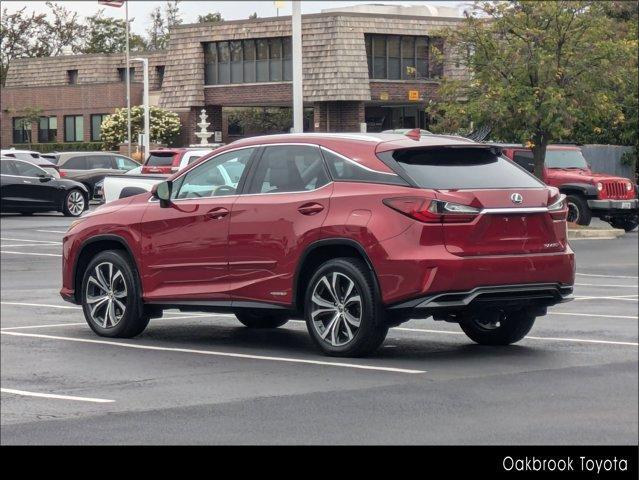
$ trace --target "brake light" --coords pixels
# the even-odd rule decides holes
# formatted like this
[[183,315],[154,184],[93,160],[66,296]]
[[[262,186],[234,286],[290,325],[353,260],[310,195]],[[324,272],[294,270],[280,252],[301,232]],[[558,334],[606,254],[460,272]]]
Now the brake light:
[[566,220],[568,211],[567,206],[566,199],[566,195],[561,194],[558,200],[553,203],[549,206],[548,205],[548,210],[553,220]]
[[66,177],[67,175],[67,173],[63,170],[59,170],[59,174],[61,178]]
[[387,206],[405,215],[422,222],[427,223],[464,223],[471,222],[480,214],[480,209],[471,206],[431,199],[427,199],[419,197],[399,197],[395,198],[384,199],[383,203]]

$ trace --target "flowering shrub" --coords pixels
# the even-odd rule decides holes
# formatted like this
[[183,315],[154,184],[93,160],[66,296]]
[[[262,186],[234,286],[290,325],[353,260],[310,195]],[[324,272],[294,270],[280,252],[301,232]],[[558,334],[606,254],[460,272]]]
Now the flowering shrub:
[[[178,115],[170,111],[154,106],[150,106],[150,142],[168,145],[172,145],[180,132],[181,126],[180,120]],[[117,109],[112,115],[105,116],[101,125],[101,138],[107,148],[112,149],[125,142],[127,137],[127,108]],[[139,134],[143,132],[144,126],[144,108],[140,106],[131,107],[132,143],[136,141]]]

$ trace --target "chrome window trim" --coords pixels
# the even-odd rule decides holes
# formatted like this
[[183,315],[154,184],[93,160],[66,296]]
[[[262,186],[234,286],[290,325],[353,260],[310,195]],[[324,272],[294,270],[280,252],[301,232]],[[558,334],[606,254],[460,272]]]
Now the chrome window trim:
[[[392,172],[385,172],[372,169],[361,164],[347,157],[324,146],[320,146],[320,149],[324,150],[341,158],[356,166],[372,173],[382,174],[397,177],[399,176],[396,173]],[[348,179],[344,181],[349,181]]]

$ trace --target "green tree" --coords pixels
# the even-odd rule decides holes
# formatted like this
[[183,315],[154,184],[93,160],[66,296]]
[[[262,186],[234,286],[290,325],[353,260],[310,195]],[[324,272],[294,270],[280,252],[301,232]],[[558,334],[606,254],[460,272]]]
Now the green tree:
[[470,130],[473,124],[491,124],[494,139],[527,143],[532,147],[536,176],[541,177],[547,144],[560,139],[571,138],[581,118],[596,117],[603,109],[612,117],[621,119],[621,106],[614,101],[608,86],[625,80],[620,64],[637,58],[637,42],[618,38],[614,21],[605,11],[605,2],[588,1],[490,2],[481,1],[474,4],[460,25],[444,33],[455,59],[468,68],[471,78],[463,80],[444,79],[440,91],[440,99],[428,108],[433,118],[435,131],[462,132]]
[[147,30],[148,36],[147,47],[151,50],[162,50],[167,48],[170,37],[170,30],[174,27],[182,23],[181,14],[179,8],[179,0],[167,1],[163,12],[160,7],[156,7],[150,14],[151,24]]
[[[175,141],[181,130],[181,123],[178,115],[168,110],[158,107],[150,106],[150,141],[156,143],[167,145],[172,145]],[[127,135],[127,108],[118,109],[111,115],[104,118],[101,127],[101,138],[107,149],[113,149],[126,141]],[[142,133],[144,128],[144,108],[140,106],[131,107],[132,137],[137,138],[138,134]]]
[[[87,17],[86,22],[86,33],[84,42],[81,48],[82,53],[90,54],[99,53],[121,53],[126,51],[126,24],[125,20],[104,16],[104,10],[100,9],[95,15]],[[140,36],[130,32],[130,49],[133,51],[141,51],[145,50],[146,44],[144,39]]]
[[197,23],[215,23],[223,21],[223,19],[220,13],[218,12],[212,12],[204,15],[198,15],[197,19]]
[[19,129],[23,129],[27,131],[27,142],[28,148],[30,151],[33,139],[32,138],[32,129],[33,125],[38,125],[42,114],[42,109],[38,107],[34,107],[28,106],[16,112],[16,114],[21,118],[16,122]]
[[245,107],[234,109],[229,113],[228,120],[229,123],[235,123],[243,128],[246,134],[267,133],[287,133],[293,125],[292,112],[290,108],[269,107]]
[[26,6],[14,13],[10,14],[4,6],[0,18],[0,75],[1,85],[4,86],[9,65],[10,62],[15,58],[34,56],[34,39],[42,37],[45,31],[46,19],[46,15],[33,12],[30,14],[26,14]]

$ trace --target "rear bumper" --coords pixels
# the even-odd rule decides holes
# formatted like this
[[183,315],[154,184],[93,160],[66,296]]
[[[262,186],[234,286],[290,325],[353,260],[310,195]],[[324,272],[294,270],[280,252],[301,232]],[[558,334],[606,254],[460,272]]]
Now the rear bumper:
[[629,199],[627,200],[588,200],[588,206],[593,210],[619,210],[619,213],[627,213],[636,212],[639,208],[639,199]]
[[573,291],[573,286],[559,283],[537,283],[535,284],[496,285],[477,287],[468,291],[441,292],[402,302],[388,307],[389,312],[401,312],[405,315],[428,316],[440,313],[460,313],[487,308],[516,308],[533,306],[542,308],[572,300],[570,296]]

